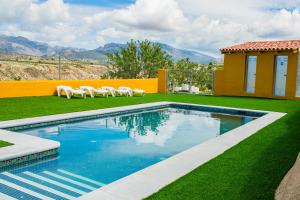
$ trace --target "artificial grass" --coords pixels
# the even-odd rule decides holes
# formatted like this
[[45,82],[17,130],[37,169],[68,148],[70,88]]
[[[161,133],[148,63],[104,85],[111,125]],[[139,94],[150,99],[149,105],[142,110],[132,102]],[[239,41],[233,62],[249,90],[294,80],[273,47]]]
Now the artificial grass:
[[6,98],[0,99],[0,121],[7,120],[24,118],[48,115],[65,113],[70,112],[75,112],[89,110],[129,105],[158,101],[160,99],[167,99],[160,95],[153,95],[151,94],[144,97],[115,97],[103,98],[99,97],[97,98],[91,98],[87,97],[86,99],[78,98],[74,97],[70,100],[64,97],[59,98],[55,96],[43,97],[30,97],[10,98]]
[[225,199],[273,199],[275,190],[285,174],[293,164],[300,149],[300,124],[298,121],[300,118],[300,101],[262,99],[252,98],[224,97],[195,96],[187,95],[170,95],[152,94],[144,97],[124,98],[116,98],[74,99],[68,100],[64,98],[52,97],[32,97],[20,98],[0,99],[0,107],[1,111],[0,120],[4,120],[46,115],[119,106],[159,101],[172,101],[214,105],[284,112],[288,113],[287,115],[276,122],[261,130],[256,134],[245,140],[216,158],[201,166],[185,176],[184,176],[147,199],[202,199],[206,200]]
[[3,141],[0,140],[0,148],[3,147],[4,147],[12,145],[11,143]]

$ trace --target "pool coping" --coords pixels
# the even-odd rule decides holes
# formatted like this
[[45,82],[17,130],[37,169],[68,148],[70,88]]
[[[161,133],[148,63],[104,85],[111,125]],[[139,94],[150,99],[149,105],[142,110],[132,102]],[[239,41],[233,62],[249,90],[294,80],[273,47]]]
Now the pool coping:
[[207,107],[228,110],[238,110],[261,113],[266,113],[265,115],[244,125],[230,131],[225,134],[188,149],[169,158],[118,180],[91,192],[80,197],[78,199],[82,200],[115,199],[141,199],[151,195],[172,182],[190,172],[194,169],[223,153],[225,151],[239,143],[248,137],[254,134],[259,130],[274,122],[284,116],[286,113],[238,108],[197,104],[174,102],[157,102],[153,103],[149,103],[118,107],[94,110],[38,117],[5,121],[0,122],[0,139],[15,144],[11,146],[0,148],[0,162],[4,158],[14,158],[51,149],[58,149],[59,143],[57,142],[23,134],[1,129],[34,124],[45,123],[55,121],[65,120],[75,118],[88,117],[93,115],[106,114],[114,112],[119,112],[136,109],[148,108],[158,106],[166,106],[174,104],[179,105],[187,105],[201,107]]
[[1,168],[30,161],[57,154],[61,143],[54,141],[50,140],[41,138],[20,133],[16,133],[11,131],[3,130],[0,129],[0,140],[12,143],[12,145],[0,148],[0,166]]

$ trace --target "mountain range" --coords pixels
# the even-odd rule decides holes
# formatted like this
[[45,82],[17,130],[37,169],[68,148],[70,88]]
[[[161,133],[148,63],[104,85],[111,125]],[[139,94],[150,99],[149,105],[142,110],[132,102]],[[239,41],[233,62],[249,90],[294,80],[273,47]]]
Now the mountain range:
[[[106,62],[106,54],[115,52],[121,49],[121,48],[125,48],[127,44],[113,43],[109,43],[105,45],[92,50],[87,50],[87,49],[67,47],[57,46],[50,46],[49,44],[30,40],[24,37],[20,36],[17,37],[13,36],[0,35],[0,52],[9,53],[13,53],[29,55],[36,56],[44,56],[51,57],[60,55],[66,58],[72,59],[85,60],[96,60],[102,62]],[[206,64],[210,62],[217,63],[217,59],[211,56],[195,51],[188,50],[178,49],[166,44],[159,43],[161,47],[166,53],[170,54],[175,61],[185,58],[189,58],[193,61],[203,64]]]

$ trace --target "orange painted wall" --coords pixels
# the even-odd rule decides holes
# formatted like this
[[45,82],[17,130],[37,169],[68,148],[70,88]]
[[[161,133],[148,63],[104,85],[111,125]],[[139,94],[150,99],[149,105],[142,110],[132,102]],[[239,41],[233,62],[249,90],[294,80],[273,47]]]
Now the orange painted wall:
[[224,86],[223,82],[224,78],[224,70],[222,69],[217,70],[215,72],[214,87],[214,95],[218,96],[220,95],[224,95],[222,94],[224,90],[223,86]]
[[[215,81],[215,95],[242,96],[250,96],[272,98],[297,99],[295,96],[296,92],[296,82],[297,74],[298,56],[298,52],[288,51],[290,52],[261,52],[239,53],[231,53],[225,54],[224,59],[224,69],[216,72]],[[274,96],[274,81],[275,59],[276,55],[288,55],[288,67],[286,83],[286,97],[278,97]],[[255,90],[255,94],[247,94],[245,91],[246,63],[246,56],[257,55],[257,61]]]
[[80,86],[91,86],[95,87],[108,86],[116,87],[123,86],[127,86],[133,88],[139,88],[144,90],[148,93],[158,93],[158,78],[153,78],[151,79],[128,79],[106,80],[53,80],[23,81],[0,81],[0,98],[12,97],[33,96],[51,96],[56,94],[56,86],[61,85],[65,85],[70,86],[74,88],[78,88]]
[[161,93],[167,93],[167,85],[168,71],[164,69],[160,69],[159,71],[158,69],[158,81],[159,79],[158,86],[158,92]]
[[244,84],[245,78],[244,80],[245,68],[245,57],[240,54],[230,54],[230,56],[225,56],[224,61],[224,67],[223,90],[225,90],[228,95],[238,95],[243,93],[244,89]]
[[272,97],[274,92],[273,93],[273,88],[275,65],[275,55],[271,55],[266,53],[261,53],[263,54],[252,54],[257,56],[256,82],[255,95],[259,97]]

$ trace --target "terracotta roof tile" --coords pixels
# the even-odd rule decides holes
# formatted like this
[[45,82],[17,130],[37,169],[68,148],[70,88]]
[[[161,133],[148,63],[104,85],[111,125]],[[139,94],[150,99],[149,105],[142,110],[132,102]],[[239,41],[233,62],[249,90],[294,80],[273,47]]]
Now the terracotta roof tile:
[[278,51],[291,50],[295,50],[300,49],[300,40],[287,40],[285,41],[264,41],[252,42],[248,42],[241,44],[236,45],[220,49],[220,50],[222,53],[231,52],[235,52],[254,51]]

